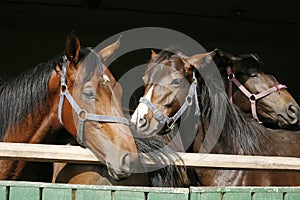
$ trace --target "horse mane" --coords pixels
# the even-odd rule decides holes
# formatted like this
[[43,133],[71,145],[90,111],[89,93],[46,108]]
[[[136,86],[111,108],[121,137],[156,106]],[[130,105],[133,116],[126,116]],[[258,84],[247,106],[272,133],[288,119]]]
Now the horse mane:
[[[38,64],[33,68],[21,73],[15,77],[9,80],[6,78],[1,78],[0,95],[0,121],[1,119],[0,128],[0,141],[3,141],[3,138],[7,130],[11,128],[16,127],[24,120],[24,116],[29,113],[31,113],[30,117],[33,119],[36,117],[41,117],[46,115],[47,109],[45,109],[49,106],[48,89],[48,84],[50,77],[51,73],[54,69],[56,65],[61,65],[62,59],[63,54],[61,53],[46,62],[42,62]],[[81,49],[80,54],[80,59],[83,59],[90,51],[86,49]],[[87,80],[93,75],[87,73],[92,73],[90,69],[85,70]],[[89,59],[90,61],[96,59]],[[87,66],[91,66],[89,63]]]
[[259,124],[250,117],[241,111],[240,108],[230,102],[226,93],[223,89],[213,86],[207,87],[203,80],[199,80],[198,83],[202,89],[200,93],[200,102],[202,109],[202,116],[205,120],[209,122],[209,126],[216,127],[221,125],[217,118],[210,121],[211,116],[213,111],[212,108],[214,108],[214,112],[219,112],[221,116],[222,114],[225,115],[225,120],[224,124],[219,140],[219,142],[223,143],[225,148],[225,153],[229,153],[251,155],[255,155],[262,154],[261,149],[263,142],[269,141],[268,140],[266,132],[269,131],[263,126]]
[[60,62],[59,58],[55,58],[48,61],[49,62],[40,63],[32,69],[26,71],[20,74],[14,78],[3,83],[0,87],[0,103],[1,123],[0,127],[1,135],[1,139],[2,141],[7,128],[12,128],[8,125],[17,125],[23,120],[24,116],[28,113],[32,113],[32,119],[36,116],[44,116],[45,107],[48,106],[48,97],[47,99],[48,91],[48,83],[50,76],[51,72],[56,64]]
[[[152,185],[158,187],[179,187],[184,185],[183,182],[184,177],[183,177],[181,172],[185,172],[187,168],[179,166],[174,164],[174,160],[184,163],[183,160],[178,153],[170,148],[166,144],[162,139],[157,136],[147,138],[143,138],[135,137],[135,140],[139,153],[147,153],[147,155],[154,163],[158,165],[158,167],[154,167],[149,173],[149,179]],[[144,165],[140,167],[145,168]],[[159,166],[166,166],[162,168]],[[179,170],[183,169],[183,171]],[[148,169],[143,169],[146,170]]]

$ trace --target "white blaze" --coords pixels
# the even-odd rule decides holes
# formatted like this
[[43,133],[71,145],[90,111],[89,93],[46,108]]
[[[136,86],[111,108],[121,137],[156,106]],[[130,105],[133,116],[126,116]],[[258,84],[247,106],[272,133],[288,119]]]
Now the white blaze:
[[104,83],[110,82],[110,80],[108,76],[104,74],[103,75]]
[[[139,126],[139,119],[143,119],[146,114],[148,113],[148,106],[143,103],[139,103],[138,106],[133,114],[131,118],[131,122],[135,124],[138,128]],[[143,97],[149,100],[150,102],[153,90],[153,85],[148,91],[146,95]]]

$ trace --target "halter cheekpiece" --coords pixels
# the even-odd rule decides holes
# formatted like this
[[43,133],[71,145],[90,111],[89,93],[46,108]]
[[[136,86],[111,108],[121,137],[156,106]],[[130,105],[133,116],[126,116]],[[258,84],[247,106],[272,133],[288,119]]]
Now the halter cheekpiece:
[[130,124],[129,120],[123,117],[115,116],[101,115],[90,113],[83,109],[81,109],[72,96],[69,91],[66,82],[67,57],[64,54],[63,59],[62,69],[61,76],[61,84],[60,97],[58,109],[58,117],[61,124],[63,125],[62,116],[62,109],[65,97],[72,107],[72,108],[76,113],[79,119],[78,121],[77,130],[77,141],[81,146],[85,146],[84,129],[84,125],[85,121],[96,121],[101,122],[118,123],[122,123],[128,125]]

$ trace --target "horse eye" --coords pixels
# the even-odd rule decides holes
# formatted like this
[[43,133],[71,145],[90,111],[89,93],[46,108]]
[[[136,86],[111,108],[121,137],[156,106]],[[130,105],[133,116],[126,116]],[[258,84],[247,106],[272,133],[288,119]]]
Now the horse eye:
[[86,91],[85,89],[83,93],[86,98],[90,99],[94,99],[95,97],[94,93],[91,89],[87,89]]
[[249,77],[254,78],[258,78],[258,74],[256,73],[251,73],[249,76]]
[[178,78],[171,81],[173,82],[171,84],[175,86],[179,86],[181,82],[181,79]]

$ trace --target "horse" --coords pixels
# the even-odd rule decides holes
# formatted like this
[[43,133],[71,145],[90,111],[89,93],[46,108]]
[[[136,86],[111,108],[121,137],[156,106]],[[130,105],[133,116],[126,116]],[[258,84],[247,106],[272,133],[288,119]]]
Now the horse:
[[[40,143],[48,137],[48,143],[55,143],[53,135],[62,132],[66,132],[76,139],[80,145],[90,149],[99,160],[99,165],[103,165],[107,166],[108,172],[111,177],[116,180],[122,179],[130,176],[138,162],[137,148],[131,131],[129,127],[129,121],[124,116],[120,103],[122,88],[102,61],[109,59],[119,44],[119,40],[99,51],[89,48],[82,48],[78,36],[72,31],[66,38],[65,47],[65,51],[46,62],[41,63],[25,72],[10,80],[3,82],[0,88],[1,120],[0,130],[1,132],[1,142],[28,143],[34,144]],[[1,160],[0,163],[1,168],[0,179],[5,180],[9,179],[16,180],[20,178],[22,170],[26,165],[26,161],[16,160]]]
[[[279,83],[273,75],[266,73],[266,68],[260,58],[255,54],[243,54],[235,55],[221,49],[217,48],[213,57],[215,63],[220,71],[228,94],[231,102],[235,103],[237,105],[245,112],[251,114],[254,119],[270,128],[299,129],[300,119],[300,107],[287,90],[286,86]],[[277,109],[277,113],[273,111]]]
[[[180,136],[193,138],[187,151],[195,153],[204,152],[245,155],[285,156],[300,157],[300,132],[281,129],[270,129],[264,126],[245,113],[236,105],[231,103],[227,94],[211,75],[209,64],[212,60],[215,52],[204,53],[191,56],[186,56],[181,53],[171,53],[168,51],[163,51],[153,58],[148,67],[143,78],[145,83],[145,91],[144,96],[140,99],[140,103],[132,116],[131,121],[136,124],[140,134],[151,135],[163,133],[167,134],[173,130],[180,117],[184,118],[183,113],[191,110],[193,105],[195,112],[195,124],[187,124],[191,129],[181,129]],[[286,186],[299,185],[300,181],[300,173],[296,171],[280,170],[214,169],[198,168],[194,168],[197,184],[207,186],[277,186]],[[194,128],[196,131],[196,135],[189,135]],[[179,126],[185,126],[181,119]],[[209,82],[214,84],[206,86]]]
[[[286,86],[279,83],[273,75],[265,73],[262,63],[255,54],[243,54],[236,56],[223,50],[217,48],[212,51],[212,55],[215,63],[216,63],[221,74],[229,96],[230,100],[240,107],[245,113],[251,113],[254,119],[270,128],[294,129],[298,129],[299,125],[300,110],[299,106],[293,97],[287,90]],[[145,133],[144,126],[147,127],[147,119],[143,119],[143,113],[148,111],[141,111],[137,117],[137,112],[135,112],[132,117],[132,122],[137,124],[139,130]],[[157,54],[152,50],[151,57],[152,62],[157,58]],[[146,110],[147,106],[140,104],[139,110]],[[231,86],[234,84],[238,86],[237,88]],[[185,56],[182,53],[181,56]]]
[[[151,161],[157,165],[156,167],[152,166],[150,168],[141,164],[141,160],[133,171],[132,175],[120,180],[115,179],[110,176],[107,166],[103,165],[94,165],[63,163],[54,163],[53,170],[52,183],[86,184],[93,185],[111,185],[144,186],[155,186],[166,187],[185,186],[189,185],[185,169],[185,167],[179,167],[171,164],[174,160],[182,161],[181,157],[177,153],[167,146],[165,146],[166,141],[170,140],[168,136],[163,138],[159,137],[145,138],[133,137],[137,147],[138,153],[146,153]],[[69,138],[68,143],[74,145],[78,143]],[[135,128],[131,130],[134,132]]]

